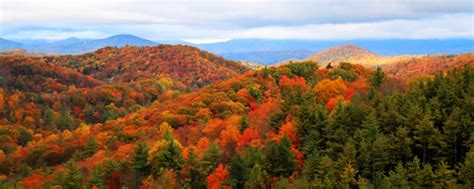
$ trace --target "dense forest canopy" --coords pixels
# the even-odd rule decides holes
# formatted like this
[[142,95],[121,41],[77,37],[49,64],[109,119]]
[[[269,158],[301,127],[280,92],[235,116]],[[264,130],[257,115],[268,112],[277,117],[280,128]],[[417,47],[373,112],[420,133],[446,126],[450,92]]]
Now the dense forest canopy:
[[179,46],[159,46],[155,47],[138,47],[106,48],[90,54],[39,58],[17,57],[0,57],[0,187],[49,188],[57,186],[64,188],[300,188],[468,188],[474,187],[474,124],[472,115],[474,102],[474,72],[472,54],[446,58],[438,62],[448,64],[450,69],[439,69],[421,76],[415,72],[401,76],[384,68],[371,69],[343,62],[323,67],[314,62],[300,62],[248,71],[242,66],[191,47]]

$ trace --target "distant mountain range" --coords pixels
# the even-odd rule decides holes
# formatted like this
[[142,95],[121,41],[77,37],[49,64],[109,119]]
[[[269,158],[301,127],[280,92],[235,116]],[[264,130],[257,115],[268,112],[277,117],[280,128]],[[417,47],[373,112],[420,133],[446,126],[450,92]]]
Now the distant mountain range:
[[30,52],[48,53],[57,54],[80,54],[90,52],[106,46],[121,47],[126,45],[133,46],[153,46],[165,43],[170,44],[179,44],[195,46],[199,48],[219,55],[232,60],[254,62],[266,65],[270,65],[291,59],[303,59],[313,54],[328,48],[348,44],[353,44],[366,49],[378,55],[387,56],[409,55],[422,54],[437,54],[441,53],[452,54],[457,54],[470,52],[474,52],[474,39],[436,39],[422,40],[400,39],[368,40],[291,40],[253,39],[234,39],[229,41],[204,44],[194,44],[178,40],[172,41],[153,41],[141,38],[136,36],[123,34],[124,35],[117,35],[102,39],[88,39],[70,38],[62,40],[50,42],[43,40],[26,41],[23,43],[0,38],[0,50],[17,49],[24,49]]

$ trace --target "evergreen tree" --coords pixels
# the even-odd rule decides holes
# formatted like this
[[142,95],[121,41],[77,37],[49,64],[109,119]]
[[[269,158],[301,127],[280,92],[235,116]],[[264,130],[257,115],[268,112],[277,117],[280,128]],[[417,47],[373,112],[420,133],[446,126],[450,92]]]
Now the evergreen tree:
[[415,137],[413,137],[416,142],[416,146],[421,149],[422,154],[421,152],[422,162],[425,163],[431,159],[429,152],[438,148],[440,146],[436,145],[441,141],[442,141],[440,131],[433,126],[433,123],[428,115],[425,115],[419,123],[415,125],[415,129],[413,133]]
[[231,183],[233,187],[239,189],[244,188],[244,184],[247,177],[247,171],[248,173],[247,167],[243,158],[238,154],[236,154],[233,158],[230,164],[229,172],[231,177]]
[[436,179],[434,185],[437,188],[451,188],[456,185],[457,181],[456,173],[454,170],[450,170],[448,165],[447,163],[443,161],[437,165],[437,167],[435,171],[435,177]]
[[212,142],[214,143],[211,143],[206,151],[203,155],[201,162],[203,166],[203,170],[206,174],[206,175],[210,173],[214,170],[221,161],[222,155],[223,153],[216,142]]
[[77,165],[75,161],[69,161],[64,165],[64,169],[58,172],[58,173],[55,178],[54,183],[64,188],[71,189],[82,189],[82,181],[83,177],[82,174]]
[[150,148],[148,155],[148,162],[150,166],[151,174],[152,172],[153,177],[157,178],[161,175],[161,170],[168,169],[172,169],[176,171],[180,171],[184,160],[182,156],[181,144],[176,140],[172,137],[171,133],[168,129],[164,135],[164,139],[156,142],[152,148]]
[[137,179],[140,183],[136,183],[138,185],[142,183],[140,181],[145,177],[150,174],[150,167],[147,161],[148,156],[149,146],[147,142],[142,142],[138,144],[134,150],[134,152],[132,158],[132,166],[133,170],[137,173],[138,178]]
[[202,189],[206,188],[206,173],[204,172],[202,163],[200,162],[193,149],[190,149],[189,153],[188,158],[185,163],[186,168],[187,172],[187,178],[184,185],[185,187],[190,188]]
[[384,182],[387,183],[390,188],[409,188],[410,184],[408,181],[407,175],[407,171],[406,169],[400,161],[395,168],[394,170],[389,171],[388,176],[384,178]]
[[106,178],[105,171],[101,165],[99,165],[92,171],[90,181],[89,179],[88,187],[91,188],[94,186],[99,187],[97,188],[102,189],[106,188]]
[[386,76],[382,69],[383,68],[378,67],[372,74],[370,78],[368,79],[372,86],[376,88],[380,87],[381,84],[386,80]]
[[267,188],[266,183],[265,185],[266,181],[267,174],[266,172],[261,166],[257,164],[251,169],[250,170],[248,174],[248,178],[245,182],[244,185],[246,189],[263,189]]
[[474,187],[474,148],[471,147],[471,149],[469,153],[467,153],[465,161],[461,165],[459,171],[459,180],[463,182],[465,186],[465,188],[469,188]]
[[71,130],[75,128],[75,125],[73,117],[70,115],[70,111],[68,107],[64,105],[61,105],[60,110],[60,117],[59,117],[57,125],[58,129],[62,131],[67,130]]
[[267,146],[266,151],[266,159],[269,166],[269,172],[274,176],[280,176],[287,177],[291,175],[296,169],[296,162],[294,154],[290,151],[291,143],[289,138],[286,136],[281,139],[280,143],[272,142]]

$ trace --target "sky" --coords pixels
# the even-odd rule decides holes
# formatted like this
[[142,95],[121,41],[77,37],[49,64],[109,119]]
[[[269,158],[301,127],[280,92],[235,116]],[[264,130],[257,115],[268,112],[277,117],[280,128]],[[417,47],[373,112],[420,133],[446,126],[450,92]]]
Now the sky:
[[196,43],[216,42],[239,38],[343,40],[348,39],[427,39],[474,38],[474,5],[472,0],[284,0],[0,0],[0,37],[14,40],[37,39],[57,40],[71,37],[86,38],[102,38],[118,34],[130,34],[152,40],[183,40]]

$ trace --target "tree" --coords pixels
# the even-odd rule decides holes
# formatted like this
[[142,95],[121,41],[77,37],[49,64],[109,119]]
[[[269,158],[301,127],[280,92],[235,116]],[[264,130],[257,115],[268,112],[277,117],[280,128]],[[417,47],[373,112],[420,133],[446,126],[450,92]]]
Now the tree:
[[212,189],[218,189],[222,188],[223,185],[225,180],[229,178],[229,174],[226,168],[220,163],[217,167],[214,172],[210,174],[207,178],[207,188]]
[[442,141],[440,131],[433,126],[433,123],[428,115],[425,115],[419,123],[415,125],[415,129],[413,133],[414,135],[413,137],[416,142],[416,146],[422,149],[422,161],[423,163],[427,162],[428,155],[429,150],[433,150],[439,148],[438,143]]
[[103,167],[103,166],[100,165],[93,169],[91,177],[88,184],[88,187],[91,188],[94,186],[100,189],[102,189],[106,188],[106,176],[105,171]]
[[191,188],[201,189],[206,188],[205,179],[206,181],[206,175],[208,175],[204,172],[202,163],[200,162],[193,149],[191,148],[187,159],[185,163],[184,169],[188,172],[184,173],[188,176],[185,180],[185,186]]
[[148,162],[150,166],[151,174],[152,172],[153,177],[157,178],[161,175],[161,170],[165,168],[172,169],[176,171],[180,171],[184,160],[182,156],[182,145],[176,140],[172,136],[169,130],[165,132],[163,139],[158,141],[149,149],[148,154]]
[[306,104],[302,104],[296,118],[298,127],[297,128],[298,137],[302,142],[302,152],[306,155],[308,155],[314,150],[321,145],[323,139],[321,135],[322,129],[325,127],[328,117],[326,108],[319,104],[308,103]]
[[231,183],[233,188],[241,189],[244,188],[244,185],[247,178],[247,171],[248,173],[247,167],[243,158],[238,154],[236,154],[233,158],[230,164],[229,173],[230,171]]
[[245,182],[244,184],[245,188],[250,189],[263,189],[267,188],[265,182],[267,175],[266,171],[260,166],[262,165],[257,164],[251,168],[248,174],[248,178]]
[[465,160],[461,166],[459,170],[459,180],[463,182],[464,183],[466,188],[469,188],[474,186],[474,148],[471,147],[471,149],[469,153],[467,153]]
[[451,188],[451,187],[456,185],[457,181],[456,177],[457,179],[456,173],[454,170],[450,170],[448,165],[447,163],[443,161],[437,165],[437,167],[435,171],[435,176],[436,180],[434,184],[436,186],[434,187],[445,188]]
[[269,169],[270,173],[274,176],[280,176],[287,177],[291,175],[296,169],[296,162],[295,157],[290,148],[291,146],[291,140],[286,136],[280,140],[280,143],[272,142],[266,147],[266,159],[269,164]]
[[223,153],[220,149],[216,142],[212,142],[214,143],[211,143],[205,153],[204,153],[202,158],[201,161],[204,167],[204,172],[207,174],[214,170],[221,161],[222,153]]
[[78,167],[74,161],[69,161],[64,165],[64,169],[58,172],[55,178],[54,183],[68,189],[82,189],[82,181],[83,177],[81,172]]
[[138,179],[139,181],[143,179],[143,177],[144,177],[150,174],[150,167],[147,161],[148,156],[149,146],[147,142],[140,142],[136,147],[133,154],[132,159],[132,167],[135,171],[137,174],[139,178]]
[[368,79],[372,86],[372,87],[376,88],[380,87],[381,84],[386,80],[386,76],[382,69],[383,68],[378,67],[372,74],[370,78]]
[[99,149],[100,148],[95,137],[91,134],[88,138],[86,143],[77,153],[76,151],[75,158],[78,160],[86,158],[91,156],[96,153]]
[[407,176],[407,171],[406,169],[400,161],[395,168],[394,170],[389,171],[388,176],[384,178],[384,180],[388,185],[389,187],[396,188],[409,188],[410,185],[409,184]]
[[70,115],[70,111],[68,107],[64,105],[61,105],[60,112],[59,112],[60,114],[57,125],[59,130],[63,131],[66,130],[71,130],[75,128],[75,125],[73,117]]

